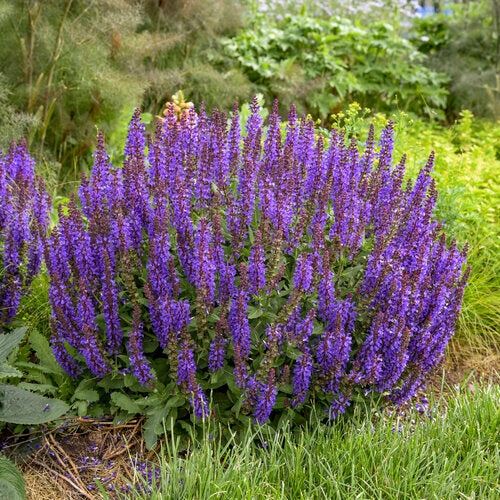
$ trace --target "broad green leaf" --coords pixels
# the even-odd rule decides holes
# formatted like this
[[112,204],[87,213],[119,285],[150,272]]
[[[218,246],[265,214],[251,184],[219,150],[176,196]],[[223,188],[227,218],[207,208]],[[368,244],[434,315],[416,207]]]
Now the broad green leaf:
[[185,396],[181,395],[173,395],[166,400],[165,406],[169,408],[172,407],[179,407],[183,406],[186,402],[186,400]]
[[5,457],[0,456],[0,499],[4,500],[25,500],[26,496],[25,481],[20,471],[10,460]]
[[43,395],[49,394],[53,394],[60,388],[53,386],[55,385],[36,383],[22,382],[17,385],[21,388],[30,391],[40,393]]
[[23,327],[15,329],[12,333],[6,334],[0,334],[0,362],[5,361],[14,348],[22,341],[28,328],[29,327]]
[[123,410],[127,411],[128,413],[135,414],[140,413],[140,408],[130,397],[123,393],[119,392],[113,392],[111,395],[111,399],[116,406]]
[[158,435],[163,434],[163,428],[162,423],[164,419],[168,416],[170,410],[171,409],[163,406],[161,406],[156,408],[146,421],[143,427],[143,435],[147,449],[151,450],[155,448],[157,441]]
[[[135,376],[135,375],[131,374],[127,374],[124,378],[124,383],[126,388],[130,389],[130,391],[135,393],[138,392],[150,392],[151,390],[150,388],[146,387],[143,386]],[[153,375],[154,378],[154,372],[152,375]]]
[[263,312],[261,308],[250,306],[249,309],[248,319],[255,319],[261,317],[263,314]]
[[22,377],[22,372],[11,366],[6,363],[1,362],[0,365],[0,379],[4,379],[9,377],[13,377],[18,378]]
[[69,410],[69,406],[65,403],[57,399],[47,398],[15,386],[4,385],[0,384],[0,421],[19,424],[38,424],[50,421],[61,416]]
[[58,372],[55,372],[52,368],[48,366],[35,363],[28,362],[22,361],[20,361],[15,363],[16,367],[24,368],[29,372],[37,371],[43,373],[54,375],[58,375]]
[[72,399],[72,401],[76,400],[80,400],[90,402],[97,402],[99,399],[99,394],[96,390],[92,389],[84,389],[75,393]]
[[119,389],[124,387],[124,381],[123,376],[110,375],[106,375],[103,379],[99,381],[96,385],[103,388],[108,390],[111,389]]
[[58,363],[50,347],[48,340],[40,333],[36,330],[33,330],[30,335],[30,343],[34,350],[41,364],[45,365],[53,371],[53,373],[64,374],[62,367]]
[[78,416],[83,417],[81,416],[86,416],[88,412],[88,402],[86,401],[80,400],[75,403],[78,415]]

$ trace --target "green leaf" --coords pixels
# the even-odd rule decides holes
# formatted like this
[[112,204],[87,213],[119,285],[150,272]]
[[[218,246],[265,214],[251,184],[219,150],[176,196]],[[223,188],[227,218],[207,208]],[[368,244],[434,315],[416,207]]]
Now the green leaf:
[[38,424],[50,421],[61,416],[69,410],[69,406],[65,403],[57,399],[47,398],[14,386],[0,384],[0,421],[19,424]]
[[167,399],[165,406],[168,408],[175,407],[179,407],[183,406],[186,402],[186,400],[185,396],[181,395],[173,395]]
[[0,456],[0,499],[11,500],[25,500],[26,496],[25,481],[19,469],[8,459]]
[[165,419],[165,429],[170,432],[173,432],[177,421],[178,413],[178,409],[176,408],[171,408],[169,412],[168,418]]
[[113,374],[111,375],[107,375],[100,380],[97,384],[98,386],[108,390],[111,389],[119,389],[124,387],[124,380],[123,376],[117,376]]
[[0,380],[5,378],[12,377],[18,378],[22,377],[22,372],[13,367],[12,367],[6,363],[1,362],[0,365]]
[[56,372],[51,368],[47,366],[29,362],[21,361],[15,363],[16,367],[25,368],[26,368],[28,372],[36,371],[44,373],[53,375],[57,375],[57,372]]
[[26,382],[22,382],[18,384],[18,387],[25,389],[29,391],[40,393],[44,395],[49,394],[54,394],[59,388],[49,384],[32,383]]
[[159,346],[159,342],[158,341],[146,340],[143,343],[143,351],[146,353],[151,353],[155,351],[158,347]]
[[58,363],[55,357],[50,348],[48,340],[41,334],[37,330],[33,330],[30,335],[30,343],[34,350],[41,364],[46,366],[51,369],[54,374],[59,374],[63,375],[64,371]]
[[87,401],[82,401],[80,400],[75,403],[78,415],[78,416],[83,417],[81,416],[86,416],[88,412],[88,405]]
[[22,341],[28,328],[29,327],[22,327],[15,329],[11,334],[0,334],[0,362],[5,361],[14,348]]
[[[72,402],[78,400],[92,402],[98,401],[98,392],[92,387],[95,387],[95,379],[83,379],[79,384],[75,390],[71,399]],[[97,394],[97,399],[92,399],[96,396]],[[95,395],[91,394],[95,392]],[[86,398],[90,397],[91,399]]]
[[249,309],[248,319],[255,319],[261,317],[263,314],[263,312],[261,308],[250,306]]
[[302,353],[299,349],[290,345],[287,345],[286,348],[286,356],[294,360],[298,360],[301,357]]
[[238,419],[240,416],[240,414],[241,408],[243,404],[243,400],[242,398],[238,398],[236,403],[235,404],[232,408],[232,413],[233,411],[235,415]]
[[81,390],[74,394],[73,398],[72,396],[72,401],[79,400],[85,401],[88,402],[97,402],[99,399],[99,394],[96,390],[92,389],[84,389],[86,390]]
[[119,392],[113,392],[111,395],[111,399],[116,406],[123,410],[127,411],[128,413],[135,414],[140,413],[140,408],[130,397],[123,393]]
[[135,375],[131,374],[126,374],[124,378],[124,383],[126,388],[130,389],[130,391],[135,393],[138,392],[150,392],[151,390],[150,388],[146,387],[143,386],[136,377]]
[[161,425],[164,419],[168,416],[170,409],[162,406],[156,408],[146,421],[143,428],[143,435],[144,439],[147,449],[151,450],[155,448],[156,446],[158,435],[163,434],[163,426]]

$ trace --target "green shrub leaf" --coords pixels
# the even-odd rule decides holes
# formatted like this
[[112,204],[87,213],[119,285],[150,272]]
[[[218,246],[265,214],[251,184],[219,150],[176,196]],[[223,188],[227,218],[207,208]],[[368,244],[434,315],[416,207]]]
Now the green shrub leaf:
[[136,414],[141,412],[140,407],[129,397],[123,393],[119,392],[113,392],[111,395],[111,399],[115,405],[131,414]]
[[19,469],[8,459],[0,456],[0,499],[11,500],[24,500],[26,497],[25,481]]
[[19,424],[38,424],[50,421],[61,416],[69,410],[69,406],[65,403],[57,399],[48,398],[38,395],[15,386],[0,384],[0,421]]
[[2,362],[1,364],[0,362],[0,379],[8,378],[10,377],[14,377],[18,378],[22,377],[22,372],[21,372],[15,368],[7,364]]
[[14,348],[22,341],[28,328],[29,327],[22,327],[15,329],[11,334],[0,334],[0,362],[5,361]]
[[55,373],[64,374],[64,372],[57,362],[54,355],[51,350],[48,340],[41,334],[37,330],[33,330],[30,335],[30,343],[34,350],[41,364],[46,366],[51,369]]
[[151,450],[155,448],[157,441],[157,436],[163,433],[162,421],[169,415],[170,408],[164,407],[156,407],[155,409],[146,421],[143,428],[143,435],[147,449]]

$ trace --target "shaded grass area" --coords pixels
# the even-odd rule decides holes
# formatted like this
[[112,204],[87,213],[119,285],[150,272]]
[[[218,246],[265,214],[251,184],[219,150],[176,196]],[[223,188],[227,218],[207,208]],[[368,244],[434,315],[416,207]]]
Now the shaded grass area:
[[[250,432],[236,445],[236,441],[223,444],[207,430],[204,440],[196,441],[188,451],[181,453],[174,437],[166,443],[159,456],[159,464],[142,467],[143,472],[136,472],[131,492],[122,498],[147,499],[203,499],[210,498],[233,499],[283,499],[342,498],[397,499],[408,498],[447,499],[470,498],[495,499],[500,497],[500,390],[498,385],[474,386],[469,389],[462,388],[444,402],[431,402],[427,411],[409,410],[405,413],[371,413],[368,419],[366,413],[357,412],[351,420],[340,420],[330,425],[317,423],[294,434],[285,428],[269,438]],[[100,490],[105,498],[112,498],[104,488]]]

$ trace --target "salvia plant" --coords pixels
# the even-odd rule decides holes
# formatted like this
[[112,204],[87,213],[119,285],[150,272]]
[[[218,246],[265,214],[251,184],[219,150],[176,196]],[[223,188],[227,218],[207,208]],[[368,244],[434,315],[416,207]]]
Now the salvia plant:
[[0,332],[16,314],[22,295],[28,291],[32,281],[39,272],[43,256],[42,236],[47,232],[51,203],[45,189],[43,180],[34,173],[34,160],[28,155],[26,142],[22,139],[17,144],[13,142],[5,156],[0,151]]
[[469,271],[463,271],[467,251],[446,240],[442,224],[432,217],[437,194],[432,176],[433,153],[414,181],[405,181],[405,159],[393,161],[393,126],[390,121],[377,142],[371,129],[363,151],[336,129],[326,139],[316,134],[312,120],[297,117],[292,105],[286,124],[279,121],[277,102],[265,127],[256,98],[243,131],[236,105],[230,118],[215,109],[209,117],[203,107],[177,116],[172,105],[153,136],[146,135],[138,109],[130,122],[123,165],[112,166],[100,134],[91,178],[83,178],[79,192],[59,214],[59,222],[47,239],[45,247],[52,309],[52,349],[60,364],[71,377],[94,376],[111,389],[120,376],[133,377],[141,391],[162,399],[167,407],[180,407],[175,416],[194,414],[199,420],[209,416],[226,422],[236,418],[264,423],[287,414],[298,416],[313,404],[333,419],[353,402],[371,392],[397,405],[410,399],[440,364],[458,316]]

